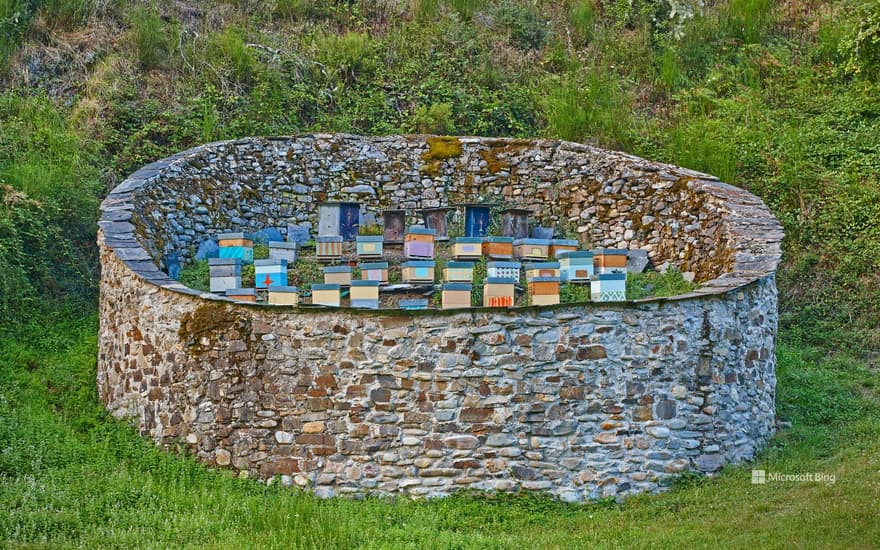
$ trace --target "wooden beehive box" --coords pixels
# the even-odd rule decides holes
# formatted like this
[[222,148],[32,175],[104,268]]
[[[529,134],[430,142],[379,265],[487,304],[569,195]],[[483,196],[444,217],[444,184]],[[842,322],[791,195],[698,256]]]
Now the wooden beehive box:
[[516,280],[508,278],[499,278],[489,277],[484,280],[483,293],[483,307],[512,307],[514,304],[515,286]]
[[571,283],[589,283],[591,278],[594,273],[593,258],[593,252],[589,251],[576,251],[574,252],[565,252],[559,257],[560,269],[560,277],[562,282]]
[[463,282],[472,283],[474,275],[474,262],[448,262],[443,271],[443,277],[445,282]]
[[404,255],[408,258],[434,258],[434,252],[435,230],[420,226],[411,226],[404,237]]
[[398,244],[403,242],[406,226],[406,211],[401,209],[389,209],[383,210],[384,230],[384,242],[391,244]]
[[270,286],[287,286],[287,260],[262,259],[254,261],[255,275],[255,288],[267,289]]
[[300,299],[300,292],[297,286],[270,286],[268,289],[268,303],[274,305],[290,305],[295,306],[299,305]]
[[379,305],[379,281],[365,280],[358,280],[356,281],[351,281],[350,298],[351,307],[359,308],[378,309]]
[[560,279],[557,277],[534,277],[528,284],[528,288],[531,305],[552,305],[560,303]]
[[560,262],[536,262],[536,263],[525,264],[525,271],[526,281],[529,282],[534,278],[543,277],[543,278],[552,277],[560,278]]
[[599,274],[626,273],[627,257],[627,250],[623,249],[599,249],[594,252],[594,273]]
[[533,260],[547,260],[549,257],[549,249],[550,241],[547,239],[538,239],[530,238],[528,239],[521,239],[513,241],[514,251],[514,256],[517,258]]
[[483,241],[482,248],[483,255],[493,259],[512,259],[513,255],[513,245],[514,239],[511,237],[499,236],[489,236]]
[[213,293],[224,293],[227,289],[241,288],[241,267],[242,263],[241,259],[235,258],[211,258],[207,260],[209,264],[210,290]]
[[454,239],[452,252],[452,256],[457,260],[478,260],[482,255],[482,243],[483,239],[480,237],[458,237]]
[[361,280],[373,280],[378,281],[382,284],[388,284],[388,262],[374,262],[372,263],[362,263],[357,266],[361,272]]
[[550,241],[549,254],[549,258],[558,259],[561,253],[577,251],[578,247],[578,240],[558,239],[554,239]]
[[445,283],[442,286],[441,307],[443,309],[467,308],[471,307],[471,301],[472,283]]
[[372,258],[381,258],[383,254],[384,236],[359,236],[357,238],[357,253],[358,257],[363,259]]
[[315,241],[316,251],[316,258],[321,261],[333,261],[341,259],[342,255],[342,244],[343,240],[341,236],[318,236]]
[[239,259],[244,263],[253,263],[254,258],[253,253],[253,239],[251,235],[243,233],[222,233],[218,235],[219,253],[219,258],[224,259]]
[[402,281],[405,283],[433,283],[434,279],[435,263],[433,260],[411,260],[401,264]]
[[400,308],[406,310],[423,310],[428,308],[428,300],[424,298],[418,298],[414,299],[404,299],[400,300],[399,305]]
[[501,211],[500,231],[503,236],[510,237],[516,239],[521,239],[528,238],[529,219],[530,211],[525,209],[510,208]]
[[520,277],[521,262],[505,261],[494,261],[487,263],[487,276],[491,278],[510,278],[519,281]]
[[624,271],[623,273],[616,273],[594,274],[591,280],[591,300],[598,302],[613,302],[626,300],[626,279],[627,275]]
[[341,286],[337,284],[311,284],[312,298],[312,304],[333,307],[339,307],[341,300]]
[[357,235],[360,221],[360,207],[359,203],[344,202],[323,202],[318,205],[319,216],[318,225],[318,236],[339,236],[348,241],[354,240]]
[[324,284],[338,284],[341,286],[350,286],[352,281],[352,268],[348,265],[337,265],[333,266],[328,266],[323,268]]
[[284,259],[290,264],[296,262],[298,258],[298,244],[294,242],[272,241],[268,241],[269,254],[269,258],[277,260]]
[[257,298],[256,289],[252,288],[235,288],[231,289],[227,289],[225,295],[229,298],[236,301],[251,302],[256,302]]

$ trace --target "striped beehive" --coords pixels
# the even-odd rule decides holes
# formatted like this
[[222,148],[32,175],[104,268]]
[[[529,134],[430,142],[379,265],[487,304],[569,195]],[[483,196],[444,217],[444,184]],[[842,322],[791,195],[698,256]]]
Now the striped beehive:
[[565,252],[559,257],[560,269],[560,277],[562,282],[571,283],[589,283],[594,272],[593,261],[593,253],[590,251],[577,251],[573,252]]
[[341,286],[350,286],[352,279],[352,268],[348,265],[337,265],[333,266],[328,266],[323,268],[324,284],[338,284]]
[[411,260],[401,264],[401,274],[403,283],[433,283],[434,279],[435,263],[433,260]]
[[538,262],[524,265],[526,280],[528,282],[535,278],[542,277],[553,277],[560,278],[560,262]]
[[512,259],[513,255],[513,245],[514,239],[511,237],[487,236],[482,245],[482,254],[493,259]]
[[383,254],[384,236],[362,236],[358,235],[356,240],[357,252],[358,257],[362,259],[375,258],[381,258]]
[[299,305],[300,299],[300,292],[297,286],[270,286],[268,289],[268,303],[274,305],[290,305],[295,306]]
[[578,240],[558,239],[554,239],[550,241],[549,252],[549,258],[558,259],[561,253],[577,251],[578,247]]
[[271,286],[287,286],[287,260],[262,259],[254,261],[255,275],[255,287],[265,289]]
[[516,280],[509,278],[499,278],[489,277],[484,280],[483,291],[483,307],[512,307],[514,304],[514,297]]
[[254,258],[253,253],[253,239],[251,235],[239,232],[233,233],[222,233],[218,235],[219,254],[219,258],[224,259],[239,259],[244,263],[253,263]]
[[560,303],[560,279],[557,277],[534,277],[528,284],[528,290],[531,305],[552,305]]
[[452,256],[457,260],[479,260],[482,255],[482,243],[483,239],[480,237],[456,237],[453,243]]
[[627,275],[624,271],[623,273],[614,273],[594,274],[591,280],[591,301],[602,302],[626,301],[626,279]]
[[627,250],[623,249],[599,249],[594,252],[593,262],[594,264],[594,273],[599,274],[626,273],[627,257]]
[[350,296],[350,301],[351,307],[358,308],[378,309],[379,305],[379,281],[365,280],[351,281]]
[[361,272],[361,280],[373,280],[378,281],[382,284],[388,284],[388,262],[374,262],[372,263],[362,263],[357,266]]
[[521,263],[509,261],[496,261],[487,263],[487,276],[493,278],[510,278],[519,281],[520,275]]
[[445,283],[442,285],[441,304],[441,309],[467,308],[471,307],[471,301],[472,283]]
[[420,226],[411,226],[404,237],[404,254],[406,258],[434,258],[434,253],[435,230]]
[[513,241],[514,253],[514,257],[522,259],[537,260],[547,260],[549,257],[549,252],[550,240],[546,239],[539,239],[529,238],[527,239],[521,239]]
[[311,303],[314,305],[319,305],[333,307],[339,307],[341,300],[341,286],[337,284],[312,284],[311,289],[312,296]]
[[414,299],[404,299],[400,300],[399,305],[400,308],[406,310],[423,310],[428,308],[428,300],[424,298],[418,298]]
[[241,288],[241,259],[235,258],[208,258],[210,283],[210,291],[213,293],[222,293],[231,288]]
[[473,281],[474,273],[474,262],[448,262],[444,268],[443,273],[443,279],[447,282],[465,282],[470,283]]
[[343,238],[340,236],[319,236],[315,238],[316,254],[316,258],[320,261],[333,261],[341,259],[342,255],[342,248]]
[[269,258],[277,260],[284,259],[290,264],[296,262],[298,258],[298,244],[294,242],[272,241],[268,241],[269,254]]
[[229,298],[236,301],[249,302],[256,302],[257,298],[256,289],[252,288],[235,288],[231,289],[227,289],[225,295]]

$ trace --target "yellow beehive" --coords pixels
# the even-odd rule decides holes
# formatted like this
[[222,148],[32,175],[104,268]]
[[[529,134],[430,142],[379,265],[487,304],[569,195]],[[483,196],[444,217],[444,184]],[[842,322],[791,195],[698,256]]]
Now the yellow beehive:
[[300,298],[299,289],[295,286],[270,286],[268,289],[268,303],[274,305],[288,305],[295,306],[299,305]]
[[483,307],[511,307],[514,305],[515,279],[488,278],[484,280],[483,295]]

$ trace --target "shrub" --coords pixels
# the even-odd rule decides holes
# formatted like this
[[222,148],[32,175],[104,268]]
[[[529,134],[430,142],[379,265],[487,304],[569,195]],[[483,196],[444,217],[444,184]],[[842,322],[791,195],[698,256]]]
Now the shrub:
[[317,56],[327,68],[329,72],[346,83],[352,83],[360,78],[364,78],[371,75],[376,66],[376,61],[373,56],[373,48],[369,37],[366,33],[356,32],[348,32],[343,35],[331,34],[325,34],[317,43],[318,49]]
[[542,17],[535,6],[524,6],[508,0],[502,3],[497,12],[498,21],[508,30],[512,43],[520,49],[525,50],[542,48],[551,34],[547,23]]
[[880,3],[867,1],[857,5],[849,33],[841,39],[839,46],[840,55],[845,59],[845,70],[852,74],[864,76],[869,79],[876,79],[880,74]]
[[451,119],[452,115],[452,105],[448,103],[436,103],[429,107],[421,106],[417,107],[412,116],[411,123],[415,130],[420,133],[439,134],[443,135],[452,133],[454,129],[454,125]]

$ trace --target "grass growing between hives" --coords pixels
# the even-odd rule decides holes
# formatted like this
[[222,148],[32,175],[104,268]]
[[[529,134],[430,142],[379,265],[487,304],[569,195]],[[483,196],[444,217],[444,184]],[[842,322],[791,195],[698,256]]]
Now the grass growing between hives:
[[[793,426],[777,436],[755,464],[726,469],[717,479],[684,477],[666,494],[633,497],[621,504],[605,501],[584,505],[567,505],[537,495],[491,496],[461,494],[442,500],[412,502],[408,499],[322,500],[297,490],[234,477],[227,471],[211,471],[187,455],[160,451],[124,422],[110,418],[98,401],[94,385],[97,320],[95,313],[73,321],[71,314],[36,318],[0,339],[0,534],[8,545],[109,547],[326,548],[567,548],[636,546],[761,548],[816,547],[868,547],[880,542],[880,403],[880,388],[875,373],[851,358],[827,359],[819,348],[799,349],[784,340],[779,349],[779,414]],[[835,483],[785,482],[752,485],[750,468],[789,474],[817,472],[835,476]]]

